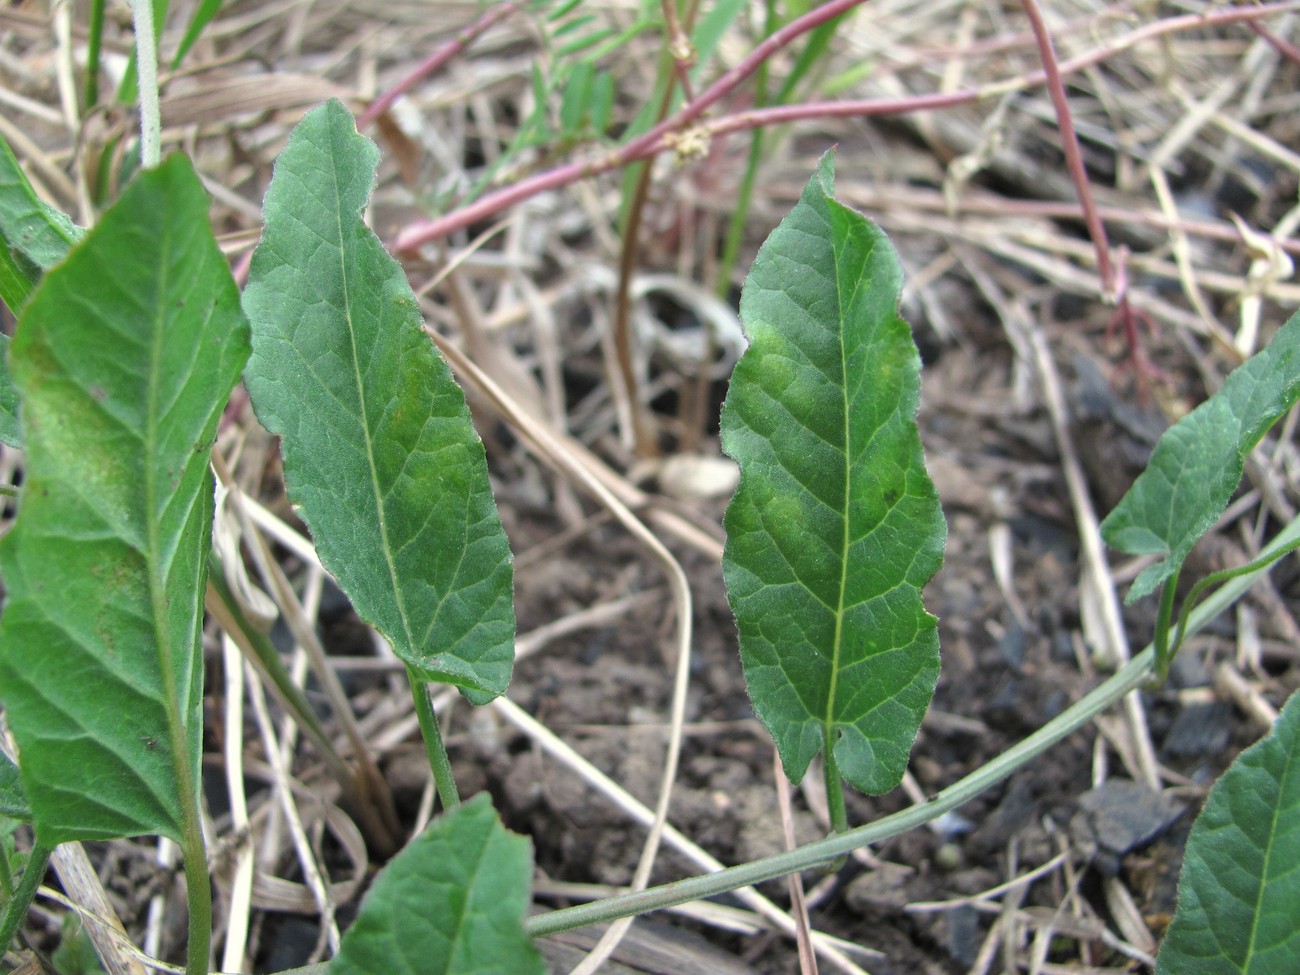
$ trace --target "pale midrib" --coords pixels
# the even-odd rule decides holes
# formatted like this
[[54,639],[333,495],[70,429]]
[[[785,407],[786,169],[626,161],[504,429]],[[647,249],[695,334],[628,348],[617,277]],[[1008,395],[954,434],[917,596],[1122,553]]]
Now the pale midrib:
[[167,259],[173,237],[170,220],[164,220],[156,294],[160,298],[154,309],[151,336],[145,438],[145,512],[149,591],[156,645],[163,684],[163,698],[175,775],[177,779],[181,820],[177,825],[183,834],[192,834],[197,828],[196,793],[189,763],[188,738],[178,692],[184,692],[188,702],[188,688],[179,688],[175,662],[176,648],[170,647],[167,624],[166,573],[163,565],[161,540],[159,534],[162,518],[155,515],[160,494],[158,481],[160,470],[158,453],[160,414],[158,395],[160,382],[162,337],[167,327],[162,311],[167,305],[169,263]]
[[414,656],[417,652],[392,553],[382,492],[375,463],[372,431],[370,429],[364,382],[359,367],[359,351],[351,304],[351,293],[346,254],[347,237],[345,233],[343,201],[339,189],[337,165],[332,165],[331,170],[335,193],[335,214],[338,233],[340,274],[343,285],[344,315],[351,346],[351,363],[358,396],[359,420],[364,439],[365,453],[380,532],[380,545],[386,565],[408,652]]
[[[851,429],[845,345],[846,326],[842,297],[837,303],[839,322],[838,346],[840,355],[840,385],[843,407],[843,438],[844,466],[842,534],[840,553],[839,589],[835,611],[835,623],[831,659],[831,673],[824,718],[824,738],[828,761],[833,760],[832,752],[835,744],[833,739],[838,681],[842,651],[850,537],[851,460],[850,441]],[[838,299],[840,296],[840,282],[838,256],[833,242],[831,248],[835,269],[835,285]]]
[[1254,922],[1252,926],[1246,955],[1242,968],[1243,972],[1251,970],[1251,964],[1255,955],[1259,934],[1259,921],[1263,907],[1273,846],[1272,839],[1277,836],[1279,819],[1282,803],[1287,793],[1287,780],[1291,763],[1289,760],[1279,780],[1278,803],[1274,806],[1269,833],[1270,841],[1264,854],[1261,872],[1261,880],[1257,891],[1255,908],[1253,912]]

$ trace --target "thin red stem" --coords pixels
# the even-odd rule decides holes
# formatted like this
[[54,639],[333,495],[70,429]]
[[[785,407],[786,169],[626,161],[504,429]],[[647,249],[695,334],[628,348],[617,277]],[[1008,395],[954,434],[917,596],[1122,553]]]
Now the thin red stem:
[[[777,48],[765,46],[783,34],[782,45],[795,38],[789,30],[804,23],[803,32],[856,4],[845,0],[820,8],[790,24],[756,48],[754,53],[673,117],[613,153],[569,163],[521,181],[434,220],[414,223],[397,235],[394,251],[410,250],[464,228],[538,194],[645,159],[672,148],[666,136],[695,120],[705,109],[739,85],[743,78],[736,73],[752,61],[746,75]],[[1044,84],[1048,75],[1044,69],[1037,70],[984,87],[904,97],[809,103],[750,110],[715,119],[700,126],[705,134],[714,136],[736,131],[794,121],[845,116],[854,117],[896,115],[925,109],[948,108]],[[1081,71],[1137,44],[1179,31],[1235,22],[1249,22],[1300,9],[1300,3],[1290,2],[1250,7],[1233,7],[1170,18],[1137,29],[1117,40],[1057,65],[1062,77]],[[813,15],[833,9],[814,23],[806,22]]]
[[386,111],[402,96],[422,80],[436,71],[449,61],[463,52],[480,36],[492,26],[519,10],[518,2],[505,2],[489,9],[453,39],[440,47],[393,86],[369,104],[357,119],[358,130],[367,127]]
[[1033,29],[1046,77],[1046,85],[1054,107],[1067,167],[1075,184],[1085,222],[1097,256],[1098,270],[1104,294],[1110,299],[1124,301],[1124,296],[1116,293],[1116,284],[1105,227],[1098,214],[1078,139],[1053,42],[1037,0],[1022,0],[1022,4]]
[[559,187],[584,177],[608,171],[657,154],[665,135],[689,126],[711,106],[732,92],[777,51],[808,31],[856,6],[863,4],[867,0],[831,0],[789,23],[763,41],[743,60],[677,113],[606,157],[567,164],[480,199],[474,204],[435,220],[416,224],[399,234],[394,246],[397,251],[413,249],[540,192]]
[[675,74],[684,98],[688,103],[695,98],[689,70],[695,65],[696,53],[688,35],[683,28],[677,13],[676,0],[662,0],[661,7],[665,21],[665,31],[668,43],[668,51],[673,60]]
[[1246,23],[1257,35],[1268,43],[1284,56],[1293,61],[1300,62],[1300,48],[1283,38],[1275,34],[1256,22],[1252,20]]

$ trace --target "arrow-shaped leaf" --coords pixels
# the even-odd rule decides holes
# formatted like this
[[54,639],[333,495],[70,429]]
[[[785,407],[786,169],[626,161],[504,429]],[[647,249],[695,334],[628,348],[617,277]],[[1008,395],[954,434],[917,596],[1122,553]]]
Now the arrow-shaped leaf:
[[137,178],[65,262],[47,273],[23,312],[11,350],[27,438],[26,476],[18,518],[0,548],[7,599],[0,623],[0,682],[38,835],[44,843],[156,833],[178,839],[187,827],[196,836],[202,683],[200,630],[213,504],[209,459],[218,419],[249,350],[237,289],[209,228],[207,196],[187,160],[178,156]]
[[380,971],[394,975],[543,975],[542,959],[522,928],[530,900],[532,859],[529,840],[505,830],[484,793],[440,816],[385,867],[364,898],[358,918],[343,937],[339,953],[330,964],[329,975],[371,975]]
[[828,153],[796,206],[760,249],[744,288],[739,311],[751,344],[735,369],[722,417],[723,447],[741,464],[741,484],[726,514],[725,580],[739,627],[742,663],[755,710],[773,735],[788,775],[799,782],[815,754],[828,746],[843,777],[860,790],[879,794],[896,786],[937,680],[939,660],[935,619],[922,608],[920,590],[941,564],[946,528],[934,488],[926,472],[916,425],[920,361],[908,327],[897,313],[902,269],[885,235],[868,220],[833,199],[833,159]]
[[477,704],[504,692],[513,663],[512,560],[487,479],[484,449],[472,425],[462,393],[421,327],[419,310],[403,272],[360,218],[374,181],[378,149],[358,133],[344,105],[334,101],[314,111],[296,129],[279,159],[265,202],[265,234],[253,260],[243,303],[253,326],[253,355],[244,377],[258,415],[269,430],[280,435],[288,489],[314,536],[322,561],[350,596],[359,614],[375,625],[419,676],[458,686]]
[[1177,911],[1158,958],[1159,975],[1277,975],[1300,971],[1300,693],[1293,694],[1268,736],[1242,753],[1214,785],[1188,839],[1178,895]]
[[1157,554],[1164,557],[1138,574],[1125,599],[1129,604],[1150,593],[1178,571],[1194,545],[1219,519],[1241,480],[1245,458],[1276,420],[1300,398],[1300,316],[1298,312],[1279,331],[1268,346],[1230,374],[1217,393],[1165,432],[1158,443],[1147,467],[1100,527],[1107,545],[1130,554]]

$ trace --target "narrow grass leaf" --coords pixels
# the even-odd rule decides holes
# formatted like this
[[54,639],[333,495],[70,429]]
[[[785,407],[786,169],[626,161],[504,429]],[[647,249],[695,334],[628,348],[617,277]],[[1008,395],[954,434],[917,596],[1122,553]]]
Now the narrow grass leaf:
[[1180,882],[1176,913],[1158,958],[1157,975],[1287,975],[1300,971],[1300,695],[1293,693],[1270,734],[1240,755],[1214,785],[1188,839]]
[[725,580],[739,629],[742,661],[754,709],[773,735],[788,775],[797,783],[818,751],[829,747],[844,778],[861,791],[883,793],[898,784],[940,668],[935,619],[923,610],[920,590],[941,565],[946,528],[934,486],[927,475],[916,425],[920,361],[908,327],[896,312],[902,277],[896,253],[877,226],[833,198],[833,157],[827,153],[798,203],[762,247],[745,284],[739,311],[751,344],[735,369],[722,417],[723,446],[741,464],[741,484],[726,514]]
[[27,438],[26,478],[16,524],[0,545],[0,565],[8,595],[0,625],[0,689],[21,755],[21,768],[38,835],[44,844],[155,833],[179,839],[185,823],[197,827],[202,681],[200,629],[213,504],[209,458],[220,413],[248,355],[248,338],[237,289],[210,230],[207,196],[186,158],[177,156],[137,178],[63,263],[48,273],[24,310],[10,352]]
[[512,669],[514,628],[511,557],[488,482],[484,448],[471,422],[463,394],[423,330],[418,307],[402,270],[360,218],[375,179],[378,150],[360,134],[345,107],[335,100],[307,115],[279,158],[264,206],[266,229],[253,261],[243,303],[253,326],[253,354],[244,377],[255,408],[266,427],[281,437],[287,487],[314,537],[321,559],[364,617],[388,639],[397,654],[423,678],[455,685],[477,704],[504,692]]
[[203,31],[214,18],[219,11],[222,0],[201,0],[192,15],[183,37],[172,60],[172,69],[178,68],[185,56],[199,38]]
[[1279,331],[1268,346],[1230,374],[1218,392],[1165,432],[1156,447],[1146,469],[1101,525],[1102,536],[1109,546],[1132,555],[1156,554],[1163,557],[1138,575],[1125,598],[1129,604],[1149,594],[1177,572],[1194,545],[1219,519],[1239,484],[1245,458],[1275,421],[1300,398],[1300,316],[1297,312]]
[[486,794],[480,794],[438,818],[386,866],[363,899],[359,915],[342,939],[339,953],[330,964],[329,975],[370,975],[381,972],[397,975],[542,975],[546,968],[522,926],[531,899],[532,857],[529,841],[503,828]]

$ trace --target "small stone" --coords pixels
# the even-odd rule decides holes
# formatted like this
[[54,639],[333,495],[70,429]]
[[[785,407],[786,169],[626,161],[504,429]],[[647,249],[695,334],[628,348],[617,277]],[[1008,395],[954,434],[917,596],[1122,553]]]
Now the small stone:
[[1087,854],[1098,868],[1111,875],[1118,873],[1120,860],[1126,854],[1151,842],[1181,816],[1184,808],[1163,793],[1155,791],[1142,784],[1128,780],[1109,780],[1101,786],[1084,794],[1077,802],[1078,810],[1070,821],[1069,831],[1077,846]]

